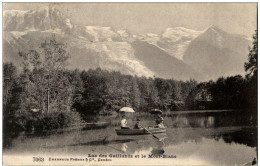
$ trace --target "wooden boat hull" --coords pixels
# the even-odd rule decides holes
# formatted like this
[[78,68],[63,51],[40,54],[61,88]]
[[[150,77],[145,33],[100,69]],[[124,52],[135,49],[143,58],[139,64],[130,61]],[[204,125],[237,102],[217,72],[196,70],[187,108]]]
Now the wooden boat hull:
[[[140,135],[151,134],[149,133],[144,129],[115,129],[115,130],[118,136],[119,135]],[[161,133],[165,133],[166,132],[166,128],[147,128],[147,130],[148,130],[153,134]]]

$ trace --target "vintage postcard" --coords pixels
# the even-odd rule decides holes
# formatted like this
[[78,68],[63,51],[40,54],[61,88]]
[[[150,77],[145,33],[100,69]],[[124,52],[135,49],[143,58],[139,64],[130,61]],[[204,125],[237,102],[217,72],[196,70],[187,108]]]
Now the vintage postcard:
[[257,56],[258,52],[257,31],[257,3],[89,3],[15,3],[3,2],[2,49],[2,58],[3,108],[2,112],[3,132],[3,165],[128,165],[172,165],[204,166],[235,165],[257,165],[257,114]]

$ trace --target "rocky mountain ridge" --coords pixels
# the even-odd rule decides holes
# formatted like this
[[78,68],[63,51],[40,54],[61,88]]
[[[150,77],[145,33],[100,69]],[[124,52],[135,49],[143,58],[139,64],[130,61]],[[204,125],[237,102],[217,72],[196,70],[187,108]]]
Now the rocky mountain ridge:
[[43,7],[36,10],[21,11],[13,10],[5,10],[3,14],[3,61],[14,62],[18,67],[21,63],[21,60],[17,53],[20,51],[24,51],[38,47],[40,43],[54,35],[57,39],[67,43],[68,51],[71,55],[69,68],[72,69],[78,68],[87,70],[87,69],[99,67],[103,69],[111,71],[115,70],[127,74],[150,77],[156,76],[157,77],[186,80],[193,78],[201,81],[204,80],[214,79],[220,76],[226,76],[236,74],[243,74],[243,64],[246,60],[249,45],[251,44],[249,40],[242,36],[228,33],[215,26],[211,26],[203,31],[198,31],[187,29],[182,27],[168,28],[161,34],[155,34],[151,33],[143,34],[133,34],[127,30],[116,30],[111,27],[91,26],[81,26],[72,24],[70,19],[64,16],[58,9],[51,7]]

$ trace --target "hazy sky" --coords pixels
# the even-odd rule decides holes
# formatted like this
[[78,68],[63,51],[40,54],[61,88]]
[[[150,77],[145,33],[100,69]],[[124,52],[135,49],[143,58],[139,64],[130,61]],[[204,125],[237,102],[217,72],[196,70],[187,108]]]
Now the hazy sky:
[[[133,33],[162,33],[166,28],[173,27],[179,27],[179,26],[196,30],[203,30],[213,24],[228,32],[251,36],[256,28],[257,14],[257,3],[57,3],[53,4],[51,4],[62,11],[66,14],[69,13],[70,16],[73,23],[84,25],[105,26],[110,26],[117,30],[122,29],[127,29]],[[39,8],[37,7],[49,4],[44,3],[5,3],[3,9],[10,9],[25,10]]]

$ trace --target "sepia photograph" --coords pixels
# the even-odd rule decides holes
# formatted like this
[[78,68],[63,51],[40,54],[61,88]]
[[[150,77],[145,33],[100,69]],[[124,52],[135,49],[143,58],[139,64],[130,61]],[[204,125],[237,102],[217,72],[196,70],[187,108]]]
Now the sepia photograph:
[[257,20],[258,3],[219,3],[199,2],[201,3],[181,2],[148,3],[140,2],[101,2],[55,2],[49,3],[37,2],[3,2],[2,7],[2,150],[3,165],[11,166],[58,165],[118,165],[203,166],[256,166],[258,161],[258,42]]

